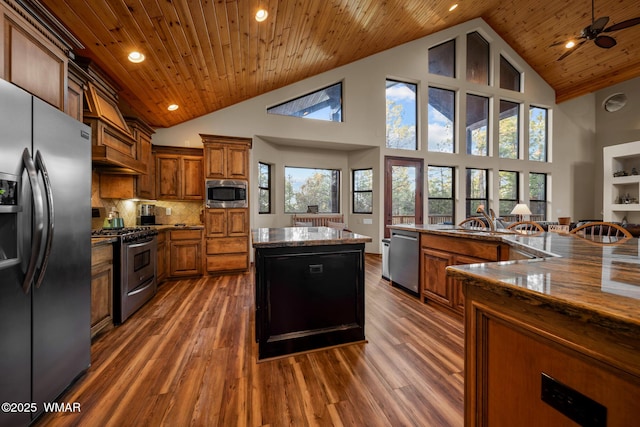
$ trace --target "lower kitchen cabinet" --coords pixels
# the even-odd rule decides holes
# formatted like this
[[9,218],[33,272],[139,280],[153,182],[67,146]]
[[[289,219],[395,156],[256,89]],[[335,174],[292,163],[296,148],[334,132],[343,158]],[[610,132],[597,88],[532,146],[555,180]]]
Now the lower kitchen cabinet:
[[229,272],[246,271],[249,267],[249,211],[245,208],[232,208],[228,209],[206,209],[205,215],[206,243],[206,269],[208,273],[217,274]]
[[91,266],[91,303],[90,332],[92,338],[101,332],[113,327],[113,278],[114,274],[113,263],[113,244],[103,244],[92,247]]
[[198,276],[203,274],[202,245],[202,229],[185,229],[183,230],[175,230],[169,231],[169,275],[173,278],[191,276]]
[[509,260],[509,246],[496,241],[484,241],[455,237],[427,234],[421,234],[421,241],[421,299],[425,302],[432,302],[460,314],[464,312],[464,298],[461,285],[458,281],[447,276],[446,267],[453,265],[480,263],[488,261]]

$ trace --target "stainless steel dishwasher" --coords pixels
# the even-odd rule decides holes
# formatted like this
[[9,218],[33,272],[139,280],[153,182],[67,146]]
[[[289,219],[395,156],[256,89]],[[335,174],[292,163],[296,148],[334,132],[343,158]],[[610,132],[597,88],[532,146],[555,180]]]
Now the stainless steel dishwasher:
[[389,268],[392,285],[396,285],[408,290],[416,294],[419,294],[419,233],[414,231],[391,229],[391,241],[389,251]]

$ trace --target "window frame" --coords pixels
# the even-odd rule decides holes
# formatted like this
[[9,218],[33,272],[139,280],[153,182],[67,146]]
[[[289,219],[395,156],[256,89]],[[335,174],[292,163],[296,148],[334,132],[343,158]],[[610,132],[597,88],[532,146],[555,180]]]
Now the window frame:
[[[499,201],[498,216],[509,216],[516,204],[518,204],[521,199],[520,196],[520,174],[518,171],[504,170],[499,170],[498,173],[498,195]],[[515,174],[515,182],[514,186],[515,190],[515,198],[502,198],[502,174],[504,173]],[[503,202],[512,202],[512,206],[508,210],[508,212],[502,210],[502,206]]]
[[[498,157],[500,158],[517,160],[521,158],[521,112],[522,104],[518,102],[501,99],[500,98],[498,108]],[[516,124],[516,134],[515,149],[516,157],[511,157],[503,156],[501,150],[502,146],[501,142],[502,128],[502,123],[503,119],[502,114],[502,104],[505,103],[512,104],[517,107]],[[512,116],[508,116],[503,118],[506,119]]]
[[[272,165],[264,162],[258,162],[258,214],[271,214],[272,212]],[[260,177],[261,173],[260,169],[263,165],[267,167],[267,186],[265,187],[260,185],[261,183]],[[268,211],[262,211],[262,207],[260,202],[261,198],[260,198],[262,191],[267,191],[268,207]]]
[[[530,161],[544,162],[548,162],[549,144],[549,113],[550,109],[545,107],[537,106],[533,104],[529,106],[528,125],[529,147],[528,146],[527,160]],[[545,110],[544,142],[544,146],[543,159],[538,159],[532,158],[531,146],[531,139],[532,131],[531,127],[532,121],[532,115],[531,113],[533,109]]]
[[[332,192],[331,198],[332,210],[330,211],[321,210],[317,213],[340,213],[341,189],[341,169],[334,169],[314,167],[296,166],[284,166],[284,209],[284,214],[296,214],[307,213],[307,211],[291,211],[287,210],[287,193],[286,189],[288,182],[288,178],[287,169],[298,169],[322,171],[329,171],[334,175],[332,185],[334,192]],[[320,205],[317,201],[315,204]]]
[[[456,122],[458,104],[457,99],[457,91],[436,86],[432,86],[428,86],[427,115],[427,151],[430,152],[454,154],[456,153],[457,139],[457,120]],[[429,119],[430,118],[429,111],[431,108],[431,90],[435,90],[450,93],[453,97],[453,116],[451,122],[451,135],[452,133],[451,151],[445,151],[432,149],[430,134],[432,124]]]
[[[543,215],[542,220],[546,220],[548,213],[548,194],[549,190],[548,186],[549,178],[549,174],[541,172],[529,172],[529,186],[528,190],[529,202],[529,207],[533,215]],[[532,175],[539,175],[544,177],[543,182],[544,184],[543,199],[534,199],[531,192],[532,188],[531,184],[533,180],[531,179]],[[542,206],[542,209],[537,209],[536,210],[536,206]],[[538,211],[542,210],[542,214]]]
[[[428,50],[428,62],[427,69],[429,74],[453,78],[457,78],[456,74],[457,70],[457,58],[456,51],[457,47],[455,38],[454,38],[430,47]],[[432,67],[432,56],[432,52],[440,53],[442,48],[449,48],[447,47],[452,46],[453,53],[452,62],[450,66],[440,68],[451,68],[451,73],[452,75],[440,73],[436,71]],[[441,57],[441,55],[433,55],[436,56]]]
[[[352,169],[352,213],[357,214],[373,214],[373,168],[362,168],[358,169]],[[371,175],[371,187],[367,190],[357,190],[355,185],[356,181],[356,173],[365,171],[370,171]],[[359,194],[367,194],[367,192],[370,196],[371,202],[371,211],[356,211],[356,195]]]
[[[430,225],[431,223],[430,218],[432,214],[431,211],[431,200],[450,200],[451,204],[451,222],[452,224],[456,223],[456,166],[431,165],[427,165],[427,207],[428,205],[427,214],[427,218]],[[429,177],[431,168],[444,169],[449,169],[451,172],[451,197],[432,197],[430,191],[430,182]]]
[[[466,217],[477,216],[476,210],[471,210],[471,203],[475,201],[479,202],[485,206],[485,210],[488,211],[489,209],[488,203],[489,199],[489,169],[483,168],[466,168],[465,171],[465,198],[465,207]],[[485,183],[484,187],[485,197],[483,198],[474,198],[470,197],[470,177],[469,172],[475,170],[484,171],[484,175]]]
[[[417,151],[419,146],[419,127],[418,129],[419,124],[418,117],[419,117],[418,108],[419,88],[417,83],[410,82],[391,78],[386,78],[385,81],[385,148],[392,149],[396,149],[412,151]],[[387,91],[389,88],[389,82],[396,84],[402,84],[415,87],[414,96],[414,109],[413,113],[414,129],[413,147],[390,146],[389,141],[389,121],[387,104],[389,99],[387,95]]]
[[[344,85],[343,81],[338,81],[338,82],[328,85],[319,89],[315,90],[266,108],[266,113],[272,115],[276,115],[288,117],[311,119],[329,122],[340,123],[344,122],[343,104],[344,94]],[[306,114],[285,114],[272,111],[278,108],[295,102],[307,97],[310,97],[318,93],[336,86],[338,86],[340,95],[339,97],[340,103],[339,116],[340,114],[339,120],[313,117]],[[334,116],[336,113],[332,113]]]
[[[482,157],[489,157],[491,153],[490,147],[491,139],[489,134],[491,129],[490,124],[490,113],[491,111],[490,96],[479,95],[474,93],[466,93],[466,110],[465,133],[466,153],[470,155]],[[475,98],[485,100],[486,115],[484,118],[485,124],[471,129],[470,126],[482,122],[479,121],[469,124],[469,109],[470,104],[469,100]],[[472,134],[474,130],[480,129],[483,127],[486,129],[485,134],[485,149],[484,153],[478,154],[474,153],[472,144],[474,140]]]

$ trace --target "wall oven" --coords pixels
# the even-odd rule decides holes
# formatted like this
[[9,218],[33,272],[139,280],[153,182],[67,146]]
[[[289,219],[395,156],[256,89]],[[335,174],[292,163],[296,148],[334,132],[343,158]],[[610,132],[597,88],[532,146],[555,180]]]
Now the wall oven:
[[206,201],[207,208],[243,208],[247,207],[247,181],[239,180],[214,180],[210,179],[205,181]]

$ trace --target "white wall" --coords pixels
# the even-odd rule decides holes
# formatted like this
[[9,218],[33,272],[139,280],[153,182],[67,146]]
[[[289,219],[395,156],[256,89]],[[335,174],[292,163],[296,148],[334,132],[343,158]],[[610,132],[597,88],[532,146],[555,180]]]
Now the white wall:
[[[487,168],[491,170],[491,187],[498,188],[498,169],[522,171],[522,193],[525,203],[528,172],[547,172],[550,177],[550,202],[549,219],[565,216],[591,216],[594,204],[591,193],[577,198],[575,190],[593,184],[594,151],[593,120],[593,104],[578,102],[555,105],[555,92],[481,19],[476,19],[361,60],[167,129],[158,129],[153,139],[155,145],[201,146],[200,133],[252,137],[254,142],[251,158],[252,166],[252,182],[256,183],[257,161],[275,164],[276,215],[257,215],[257,201],[252,200],[251,227],[285,225],[290,218],[282,216],[283,166],[338,166],[343,170],[342,212],[348,217],[349,227],[354,231],[371,236],[374,241],[366,250],[380,253],[380,240],[384,232],[382,205],[384,155],[422,158],[428,164],[457,166],[457,219],[464,219],[464,169],[468,167]],[[500,159],[496,156],[482,157],[459,154],[430,153],[426,149],[426,113],[428,85],[457,90],[459,112],[465,111],[465,94],[469,92],[491,97],[491,123],[497,123],[499,98],[519,102],[524,106],[521,117],[525,124],[530,105],[548,108],[550,112],[551,144],[550,163]],[[417,151],[389,149],[385,148],[385,81],[388,77],[416,83],[419,87],[419,136],[421,149]],[[500,53],[524,73],[522,93],[466,82],[464,75],[466,59],[466,34],[478,30],[491,45],[492,81],[497,81]],[[265,114],[266,108],[338,82],[343,81],[343,123],[336,123]],[[363,224],[363,216],[350,214],[349,172],[352,168],[373,167],[375,172],[373,225]],[[457,79],[428,74],[427,48],[456,37],[457,51]],[[465,135],[464,114],[459,113],[456,119],[458,140]],[[491,153],[497,153],[496,125],[491,125],[492,142]],[[523,153],[527,153],[528,139],[526,128],[521,136]],[[498,195],[491,193],[490,204],[497,211]]]

